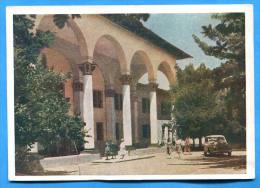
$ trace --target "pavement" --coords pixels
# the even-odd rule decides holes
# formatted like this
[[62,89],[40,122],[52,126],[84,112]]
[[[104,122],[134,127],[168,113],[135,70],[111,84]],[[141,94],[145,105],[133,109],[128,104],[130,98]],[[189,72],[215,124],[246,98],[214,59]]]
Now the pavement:
[[45,171],[44,175],[161,175],[206,174],[246,174],[246,151],[233,151],[231,157],[224,155],[205,157],[201,151],[192,152],[192,155],[182,155],[180,159],[176,154],[170,157],[165,154],[167,153],[156,153],[151,155],[143,156],[132,156],[134,160],[130,160],[131,156],[125,158],[124,160],[119,161],[120,159],[111,160],[106,161],[105,159],[97,160],[97,161],[80,164],[76,164],[67,166],[62,166],[50,168],[45,168],[44,171]]
[[117,156],[117,157],[112,159],[111,157],[107,158],[106,157],[102,157],[101,159],[93,161],[92,163],[97,163],[95,164],[100,163],[100,164],[105,163],[116,163],[127,162],[137,160],[148,159],[156,156],[154,155],[143,155],[141,156],[135,155],[133,156],[126,156],[123,158],[119,157],[121,156]]

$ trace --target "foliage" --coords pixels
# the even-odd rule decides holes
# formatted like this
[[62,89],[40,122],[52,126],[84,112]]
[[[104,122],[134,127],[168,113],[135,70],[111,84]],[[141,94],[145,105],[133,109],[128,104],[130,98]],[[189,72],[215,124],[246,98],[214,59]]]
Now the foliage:
[[217,126],[222,120],[222,111],[220,102],[217,100],[219,96],[217,94],[214,90],[214,84],[211,78],[211,71],[202,63],[196,70],[192,65],[186,66],[184,70],[178,69],[177,73],[178,81],[178,85],[172,88],[172,93],[174,97],[175,108],[174,113],[176,120],[178,124],[183,126],[182,136],[201,137],[206,134],[208,134],[210,129],[212,130],[212,126]]
[[[149,14],[104,14],[103,16],[107,17],[108,18],[115,20],[113,21],[119,22],[123,24],[137,24],[135,23],[141,24],[141,21],[147,21],[149,17]],[[79,14],[57,14],[55,15],[53,20],[56,26],[61,29],[67,24],[69,19],[81,18],[81,15]]]
[[206,26],[202,26],[202,30],[203,35],[209,39],[214,42],[214,45],[209,45],[201,40],[197,36],[193,35],[195,41],[204,52],[207,55],[213,56],[226,61],[218,67],[213,70],[213,77],[215,81],[215,86],[216,90],[221,90],[226,89],[225,103],[227,107],[228,112],[228,116],[231,121],[238,121],[241,126],[245,126],[245,59],[245,17],[244,13],[227,13],[225,14],[214,14],[211,18],[219,20],[218,24],[214,26],[210,25]]
[[243,13],[228,13],[226,14],[215,14],[211,17],[220,21],[215,25],[202,26],[202,34],[213,42],[209,44],[201,40],[198,36],[192,35],[195,41],[206,55],[213,56],[226,62],[211,70],[202,65],[196,69],[191,65],[182,70],[177,67],[178,86],[172,89],[175,102],[175,114],[177,123],[184,126],[182,133],[193,137],[200,137],[209,134],[224,134],[229,140],[243,143],[245,138],[245,51],[245,18]]
[[85,134],[83,130],[84,123],[79,119],[81,118],[68,115],[69,108],[69,104],[63,96],[62,84],[71,76],[55,72],[47,67],[46,57],[40,55],[43,48],[47,47],[52,43],[54,36],[49,32],[33,31],[35,16],[15,15],[14,18],[14,62],[15,102],[15,139],[17,159],[27,153],[33,143],[40,141],[44,148],[48,148],[50,145],[57,144],[63,140],[70,140],[70,142],[74,141],[78,148],[84,143],[83,139]]
[[53,20],[56,26],[61,29],[67,24],[69,19],[79,18],[81,17],[80,14],[70,14],[72,15],[66,14],[58,14],[54,15],[54,16]]

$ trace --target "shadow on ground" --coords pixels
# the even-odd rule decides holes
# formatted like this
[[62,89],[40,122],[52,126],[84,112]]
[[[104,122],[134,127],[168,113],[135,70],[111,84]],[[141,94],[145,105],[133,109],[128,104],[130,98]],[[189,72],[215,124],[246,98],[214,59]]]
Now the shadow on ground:
[[229,156],[231,157],[221,154],[223,155],[218,154],[220,155],[213,155],[199,159],[185,159],[185,161],[193,162],[196,163],[192,165],[208,165],[207,168],[231,168],[239,170],[240,169],[246,169],[246,155],[236,156]]

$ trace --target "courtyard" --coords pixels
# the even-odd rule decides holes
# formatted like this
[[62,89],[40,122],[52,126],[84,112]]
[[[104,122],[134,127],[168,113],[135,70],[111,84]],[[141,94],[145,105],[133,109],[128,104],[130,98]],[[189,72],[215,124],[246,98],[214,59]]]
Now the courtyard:
[[246,174],[246,151],[234,151],[231,157],[225,156],[226,155],[205,157],[201,151],[197,151],[192,153],[192,155],[184,155],[179,159],[177,155],[169,157],[164,153],[157,153],[153,154],[146,158],[141,158],[136,160],[132,160],[124,161],[116,163],[95,163],[91,162],[77,165],[63,166],[52,168],[48,168],[44,169],[46,175],[170,175],[193,174]]

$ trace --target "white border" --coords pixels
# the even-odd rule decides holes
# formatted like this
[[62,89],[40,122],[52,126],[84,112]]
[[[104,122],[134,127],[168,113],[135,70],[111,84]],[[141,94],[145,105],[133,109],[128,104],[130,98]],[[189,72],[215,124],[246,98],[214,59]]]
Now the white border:
[[[234,5],[148,5],[106,6],[20,6],[6,7],[6,23],[7,45],[7,100],[8,122],[8,176],[10,181],[49,181],[94,180],[173,180],[180,180],[187,179],[191,180],[226,179],[251,179],[255,178],[255,160],[254,109],[254,58],[253,35],[253,5],[248,4]],[[247,157],[247,167],[246,174],[203,174],[181,175],[100,175],[84,175],[46,176],[15,176],[15,145],[14,114],[14,75],[13,64],[14,60],[13,55],[13,15],[16,14],[88,14],[115,13],[224,13],[226,12],[245,12],[246,24],[246,95],[246,119],[247,133],[246,137]]]

